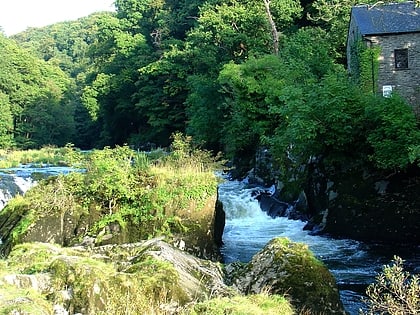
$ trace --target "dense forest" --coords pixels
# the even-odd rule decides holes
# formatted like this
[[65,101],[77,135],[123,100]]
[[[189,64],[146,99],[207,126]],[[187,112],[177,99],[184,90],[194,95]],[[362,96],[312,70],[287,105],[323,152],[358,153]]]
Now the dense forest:
[[201,0],[187,1],[115,0],[116,13],[96,13],[76,21],[64,22],[41,28],[32,28],[8,38],[0,33],[0,147],[5,148],[38,148],[46,145],[63,146],[69,142],[82,149],[128,144],[134,148],[163,147],[169,145],[171,135],[178,131],[192,136],[198,143],[215,152],[222,151],[230,159],[253,155],[258,147],[269,148],[280,168],[287,169],[294,165],[300,165],[312,157],[321,157],[327,165],[349,160],[372,164],[375,168],[392,170],[405,168],[420,161],[420,134],[417,120],[409,106],[400,97],[383,98],[364,90],[362,85],[348,76],[345,65],[345,45],[350,9],[356,0],[251,0],[239,1]]

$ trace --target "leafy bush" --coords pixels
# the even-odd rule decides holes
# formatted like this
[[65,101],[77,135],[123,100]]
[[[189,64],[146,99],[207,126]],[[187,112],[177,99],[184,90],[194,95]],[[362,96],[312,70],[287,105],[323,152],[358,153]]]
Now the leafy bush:
[[376,278],[376,282],[368,286],[366,293],[369,298],[365,301],[369,309],[364,314],[368,315],[379,314],[402,315],[413,315],[420,314],[420,279],[418,275],[411,275],[403,269],[403,261],[399,256],[394,256],[393,264],[384,266],[382,272]]
[[373,149],[373,153],[370,155],[370,159],[374,162],[376,166],[383,169],[404,168],[409,164],[414,162],[419,157],[414,155],[413,148],[420,143],[420,133],[415,116],[411,108],[403,99],[398,96],[394,96],[390,98],[375,98],[366,108],[367,142]]

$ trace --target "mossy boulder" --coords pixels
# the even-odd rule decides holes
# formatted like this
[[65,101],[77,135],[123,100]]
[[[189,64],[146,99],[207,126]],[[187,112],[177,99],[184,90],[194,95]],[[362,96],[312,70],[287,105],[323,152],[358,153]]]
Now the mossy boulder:
[[39,312],[26,314],[51,314],[53,309],[61,309],[70,313],[95,314],[150,314],[155,313],[174,314],[186,304],[206,300],[209,296],[224,297],[235,295],[236,291],[224,284],[222,271],[219,264],[192,256],[158,239],[154,239],[145,242],[120,245],[108,245],[91,248],[82,246],[66,248],[46,243],[26,243],[15,246],[7,259],[0,262],[3,268],[0,273],[0,313],[18,311],[24,306],[36,307],[39,303]]
[[260,252],[256,254],[248,264],[230,269],[232,273],[228,275],[234,287],[245,294],[258,294],[263,292],[267,292],[271,294],[286,295],[290,297],[291,302],[297,309],[304,310],[308,310],[316,314],[320,313],[325,314],[346,314],[340,300],[339,293],[335,279],[326,266],[315,257],[305,244],[292,242],[286,238],[276,238],[267,244]]

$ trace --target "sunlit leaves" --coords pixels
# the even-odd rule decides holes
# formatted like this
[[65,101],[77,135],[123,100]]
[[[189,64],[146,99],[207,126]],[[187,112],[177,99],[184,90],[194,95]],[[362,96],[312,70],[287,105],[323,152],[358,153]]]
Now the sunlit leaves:
[[[0,78],[0,92],[8,98],[2,97],[6,122],[9,135],[13,135],[13,141],[24,148],[33,147],[48,144],[64,145],[64,139],[69,140],[73,133],[73,123],[72,106],[67,102],[66,93],[70,85],[70,79],[57,67],[38,59],[28,51],[19,48],[15,42],[0,36],[0,67],[1,71]],[[10,118],[9,113],[13,115],[13,128],[7,122]]]
[[11,113],[9,100],[6,94],[5,94],[0,91],[0,114],[1,112],[0,121],[0,148],[7,148],[11,146],[13,138],[12,136],[13,126],[13,118]]
[[384,266],[382,272],[376,276],[376,282],[368,286],[366,292],[368,298],[364,299],[368,307],[368,311],[362,313],[367,315],[376,314],[385,314],[400,315],[398,314],[414,315],[420,313],[420,279],[418,275],[412,274],[405,270],[404,271],[403,260],[399,257],[395,255],[392,264]]
[[416,119],[409,105],[401,98],[397,96],[389,98],[381,98],[366,108],[366,113],[367,121],[369,122],[367,136],[368,143],[373,147],[373,153],[369,156],[375,164],[380,168],[386,169],[403,168],[416,161],[420,161],[419,156],[415,154],[415,148],[420,144],[420,132],[418,128]]

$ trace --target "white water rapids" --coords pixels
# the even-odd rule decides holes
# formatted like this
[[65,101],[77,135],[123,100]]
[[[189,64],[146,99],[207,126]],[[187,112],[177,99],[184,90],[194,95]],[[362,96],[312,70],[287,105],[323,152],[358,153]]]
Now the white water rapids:
[[38,167],[33,167],[30,165],[24,165],[14,168],[0,169],[0,211],[4,208],[8,201],[18,194],[23,195],[38,182],[34,179],[34,174],[38,174],[41,179],[52,175],[65,174],[76,170],[69,167],[54,166]]
[[295,242],[306,243],[315,255],[326,264],[335,277],[339,286],[341,298],[347,312],[351,315],[356,315],[363,306],[361,299],[367,285],[375,281],[376,274],[381,271],[384,264],[389,264],[393,256],[397,254],[404,259],[408,259],[412,268],[417,270],[420,260],[419,247],[414,250],[407,248],[392,248],[371,244],[370,245],[347,239],[334,239],[322,236],[314,236],[303,230],[305,222],[292,220],[282,217],[273,219],[261,210],[257,201],[252,196],[253,189],[247,189],[244,183],[237,181],[226,181],[219,186],[219,199],[223,203],[226,216],[226,223],[223,238],[224,245],[221,249],[225,264],[236,261],[247,262],[274,237],[286,237]]

